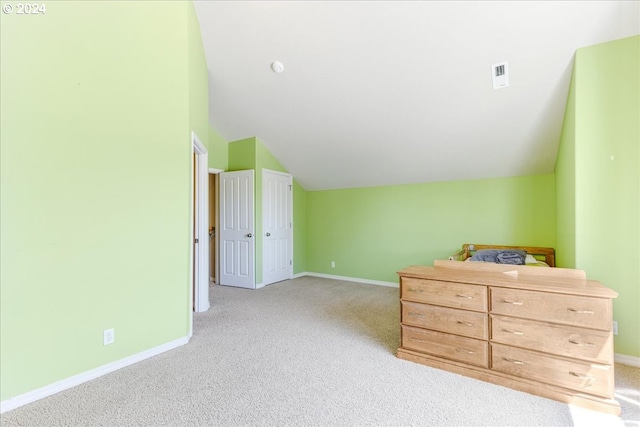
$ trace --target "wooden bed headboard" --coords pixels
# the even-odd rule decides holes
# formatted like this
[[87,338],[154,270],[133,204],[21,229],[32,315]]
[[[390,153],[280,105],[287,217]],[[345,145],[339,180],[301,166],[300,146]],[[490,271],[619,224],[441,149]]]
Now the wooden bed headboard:
[[462,244],[462,250],[455,255],[462,255],[459,260],[464,260],[472,256],[471,252],[482,249],[514,249],[523,250],[534,256],[545,256],[545,262],[551,267],[555,267],[555,251],[553,248],[537,247],[514,246],[500,245],[469,244],[468,244]]

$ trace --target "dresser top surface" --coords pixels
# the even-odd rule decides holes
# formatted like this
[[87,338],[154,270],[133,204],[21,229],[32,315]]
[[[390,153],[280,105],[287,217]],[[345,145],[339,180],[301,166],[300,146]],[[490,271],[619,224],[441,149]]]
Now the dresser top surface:
[[[442,267],[410,266],[398,272],[399,276],[462,283],[509,288],[513,288],[536,291],[606,298],[616,298],[618,293],[597,281],[562,276],[561,272],[555,272],[549,275],[529,275],[517,270],[501,272],[485,271],[469,269],[457,269]],[[543,267],[530,267],[534,269]]]

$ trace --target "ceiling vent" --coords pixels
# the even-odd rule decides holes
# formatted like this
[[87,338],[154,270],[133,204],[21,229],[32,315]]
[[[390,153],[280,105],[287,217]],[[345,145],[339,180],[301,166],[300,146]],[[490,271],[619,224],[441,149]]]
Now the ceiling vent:
[[508,67],[508,62],[506,61],[501,63],[495,64],[492,67],[493,90],[503,88],[509,86]]

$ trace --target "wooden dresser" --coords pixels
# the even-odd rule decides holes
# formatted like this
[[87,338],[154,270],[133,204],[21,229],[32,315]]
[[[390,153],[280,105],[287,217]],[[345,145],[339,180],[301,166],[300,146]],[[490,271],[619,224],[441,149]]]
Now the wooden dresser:
[[584,279],[584,271],[535,267],[501,267],[504,271],[493,271],[483,263],[465,263],[452,261],[433,267],[413,266],[400,271],[401,329],[401,346],[396,353],[399,358],[450,371],[556,400],[618,415],[621,407],[614,399],[614,373],[612,319],[612,299],[618,295],[598,282]]

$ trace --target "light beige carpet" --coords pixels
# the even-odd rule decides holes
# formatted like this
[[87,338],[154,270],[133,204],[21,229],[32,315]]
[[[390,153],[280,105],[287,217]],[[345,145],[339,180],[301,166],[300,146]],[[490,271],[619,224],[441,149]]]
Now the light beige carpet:
[[94,426],[159,425],[184,426],[210,425],[223,426],[518,426],[638,426],[640,418],[640,369],[617,365],[616,394],[623,407],[622,418],[605,415],[398,359],[394,355],[399,343],[399,314],[398,289],[309,277],[304,277],[253,290],[216,286],[211,287],[212,308],[208,312],[195,315],[193,339],[187,345],[2,415],[1,425],[45,426],[54,425]]

